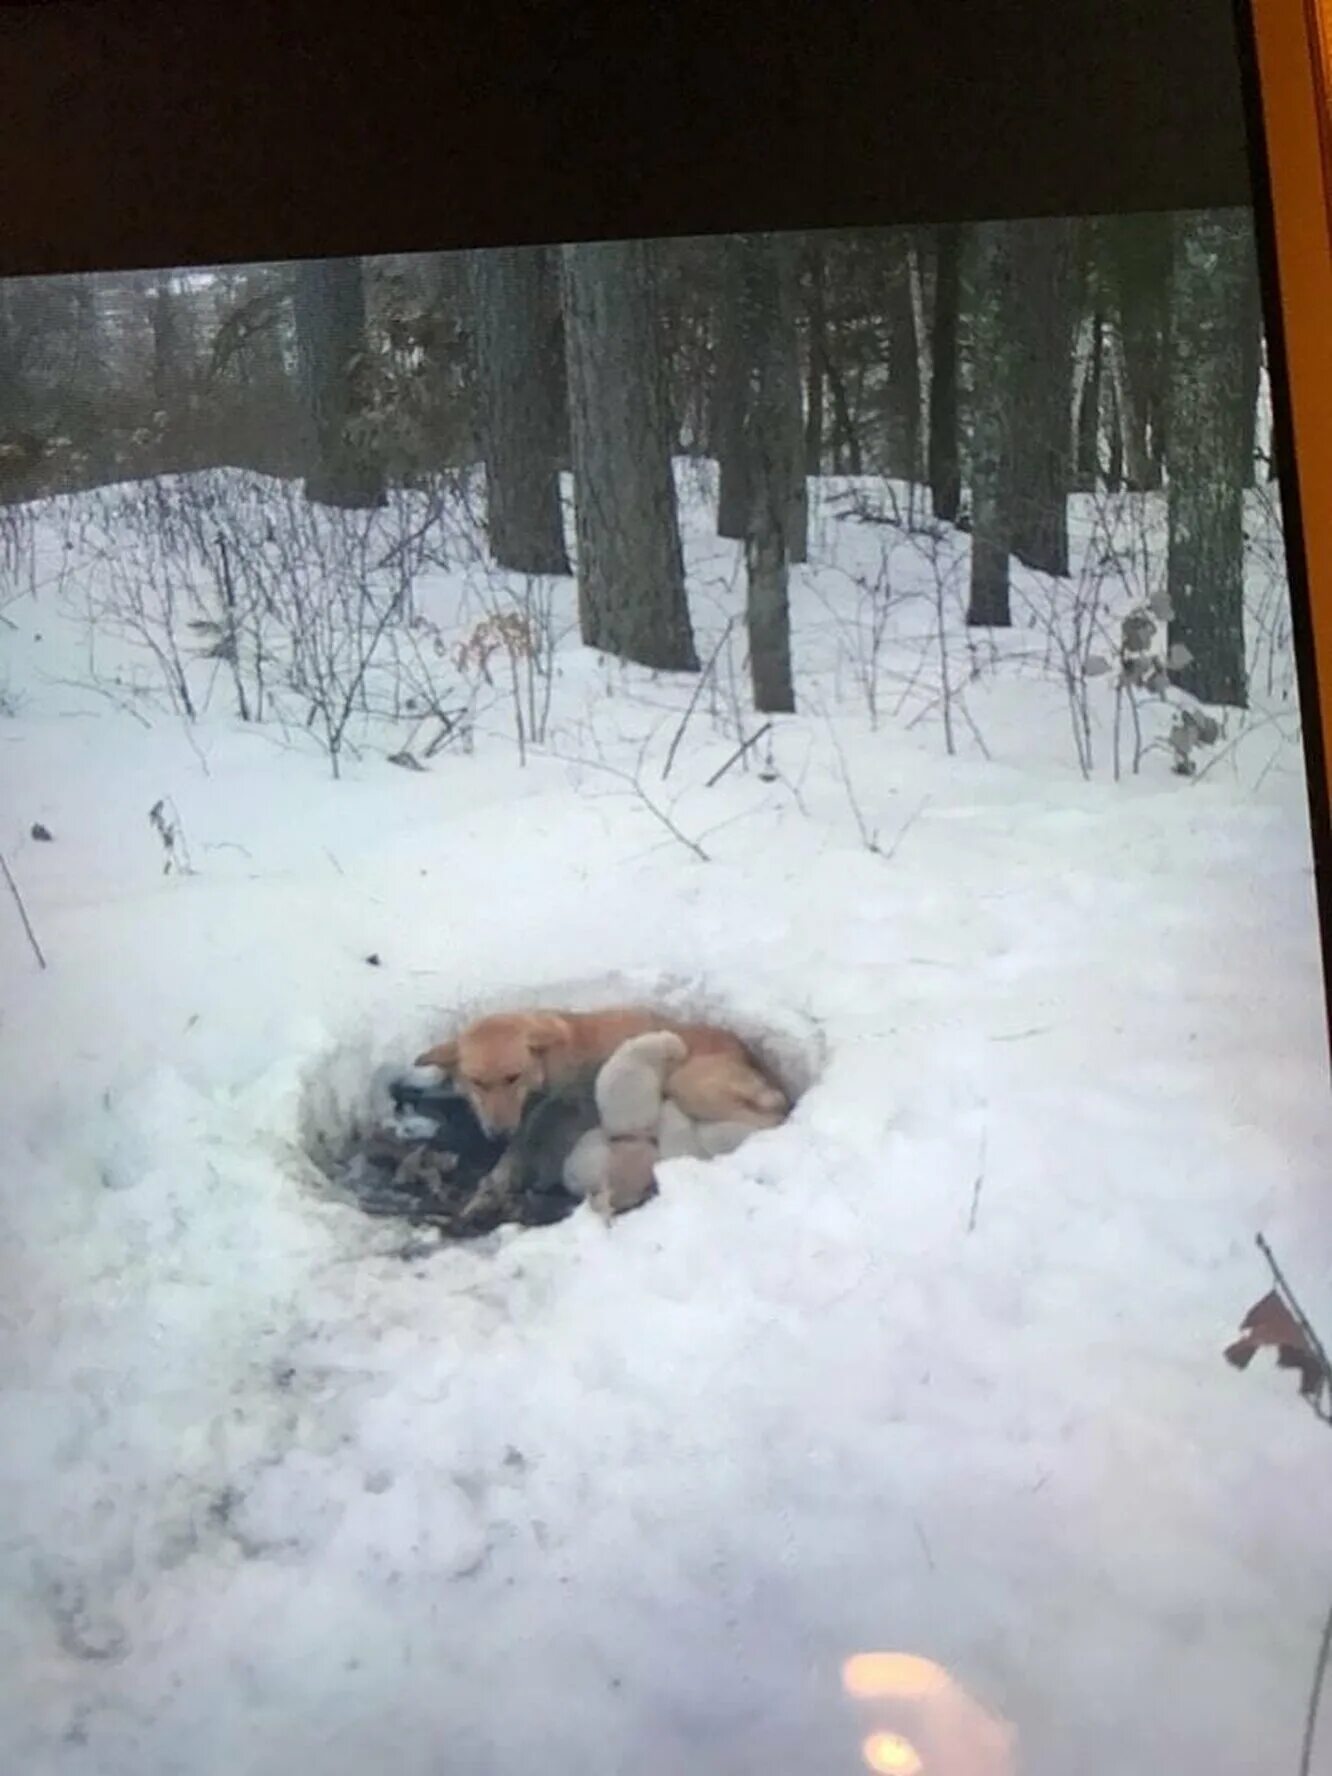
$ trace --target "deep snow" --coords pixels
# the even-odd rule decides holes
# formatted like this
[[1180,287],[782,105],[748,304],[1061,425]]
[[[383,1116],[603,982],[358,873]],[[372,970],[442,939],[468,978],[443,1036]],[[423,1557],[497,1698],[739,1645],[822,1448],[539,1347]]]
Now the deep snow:
[[[42,517],[35,594],[7,606],[1,838],[52,966],[39,972],[8,902],[3,917],[0,1460],[0,1770],[128,1776],[439,1771],[853,1771],[876,1714],[841,1694],[841,1661],[875,1647],[926,1655],[1012,1730],[1023,1776],[1134,1768],[1228,1776],[1294,1768],[1332,1569],[1326,1523],[1332,1440],[1266,1360],[1239,1377],[1219,1354],[1267,1279],[1252,1236],[1266,1231],[1317,1320],[1332,1324],[1327,1062],[1301,761],[1279,694],[1201,782],[1182,782],[1154,752],[1138,778],[1110,779],[1108,680],[1096,685],[1096,773],[1078,775],[1063,684],[1021,625],[967,691],[954,758],[944,751],[925,570],[900,555],[892,571],[922,595],[891,613],[877,730],[863,703],[864,587],[895,531],[834,518],[832,488],[793,591],[802,715],[776,724],[771,782],[738,766],[703,788],[736,747],[725,698],[703,697],[663,787],[661,759],[692,689],[561,649],[550,739],[521,766],[497,705],[468,753],[444,751],[422,775],[387,765],[388,731],[335,781],[307,735],[243,727],[219,704],[192,729],[142,690],[91,691],[78,601],[103,566],[69,531],[70,501]],[[789,1125],[708,1166],[678,1162],[652,1207],[607,1230],[591,1216],[403,1264],[389,1230],[328,1199],[301,1148],[462,1008],[538,996],[640,994],[729,1014],[813,1080]],[[682,471],[694,605],[705,653],[739,595],[733,550],[710,538],[693,471]],[[169,797],[196,873],[166,875],[147,809]],[[699,861],[607,766],[633,774],[709,861]],[[98,672],[147,673],[102,633]],[[423,592],[446,619],[461,582],[436,575]],[[965,538],[951,538],[949,597],[965,571]],[[939,1776],[999,1776],[979,1757]],[[1332,1772],[1332,1726],[1314,1764]]]

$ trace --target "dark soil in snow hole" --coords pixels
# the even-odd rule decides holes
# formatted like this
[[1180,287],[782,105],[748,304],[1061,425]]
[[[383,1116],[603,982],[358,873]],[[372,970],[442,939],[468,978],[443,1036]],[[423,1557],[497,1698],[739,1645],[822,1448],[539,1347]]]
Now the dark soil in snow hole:
[[538,1145],[535,1162],[519,1167],[520,1175],[501,1199],[475,1200],[478,1187],[504,1152],[505,1145],[485,1135],[466,1100],[448,1085],[425,1087],[396,1082],[390,1088],[395,1113],[377,1126],[354,1131],[323,1169],[368,1215],[398,1219],[416,1227],[436,1229],[444,1239],[479,1239],[503,1224],[546,1226],[563,1219],[579,1207],[579,1199],[566,1191],[561,1180],[563,1156],[590,1123],[556,1101],[534,1107],[534,1118],[544,1138]]

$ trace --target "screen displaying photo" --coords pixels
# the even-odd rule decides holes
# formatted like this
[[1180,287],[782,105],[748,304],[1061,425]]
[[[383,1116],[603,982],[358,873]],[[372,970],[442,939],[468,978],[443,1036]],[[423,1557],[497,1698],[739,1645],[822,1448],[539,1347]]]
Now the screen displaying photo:
[[1298,1769],[1332,1583],[1324,1558],[1330,1393],[1327,1039],[1301,712],[1252,213],[1232,210],[565,245],[7,281],[0,288],[0,1204],[1,1769],[54,1776],[511,1773],[1056,1776],[1116,1769],[1232,1776]]

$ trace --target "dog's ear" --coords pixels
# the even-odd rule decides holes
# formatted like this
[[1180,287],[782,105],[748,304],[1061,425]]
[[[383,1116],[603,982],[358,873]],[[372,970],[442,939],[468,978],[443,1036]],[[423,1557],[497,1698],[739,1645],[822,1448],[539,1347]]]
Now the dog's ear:
[[456,1040],[450,1040],[436,1045],[416,1057],[415,1066],[434,1066],[451,1075],[455,1071],[458,1061],[459,1048]]
[[553,1049],[572,1044],[573,1032],[568,1022],[558,1013],[533,1013],[526,1021],[525,1038],[530,1051],[538,1057],[543,1057]]

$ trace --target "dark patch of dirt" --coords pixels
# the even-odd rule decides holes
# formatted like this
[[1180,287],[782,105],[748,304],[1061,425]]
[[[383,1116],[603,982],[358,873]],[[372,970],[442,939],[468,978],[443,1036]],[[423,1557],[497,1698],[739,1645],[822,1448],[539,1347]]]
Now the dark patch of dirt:
[[505,1145],[486,1136],[463,1097],[447,1086],[427,1090],[397,1083],[393,1088],[394,1114],[381,1125],[353,1133],[327,1171],[333,1183],[349,1194],[366,1213],[436,1230],[446,1240],[481,1238],[503,1224],[544,1227],[567,1217],[579,1203],[546,1168],[522,1166],[502,1194],[478,1189],[505,1151]]

